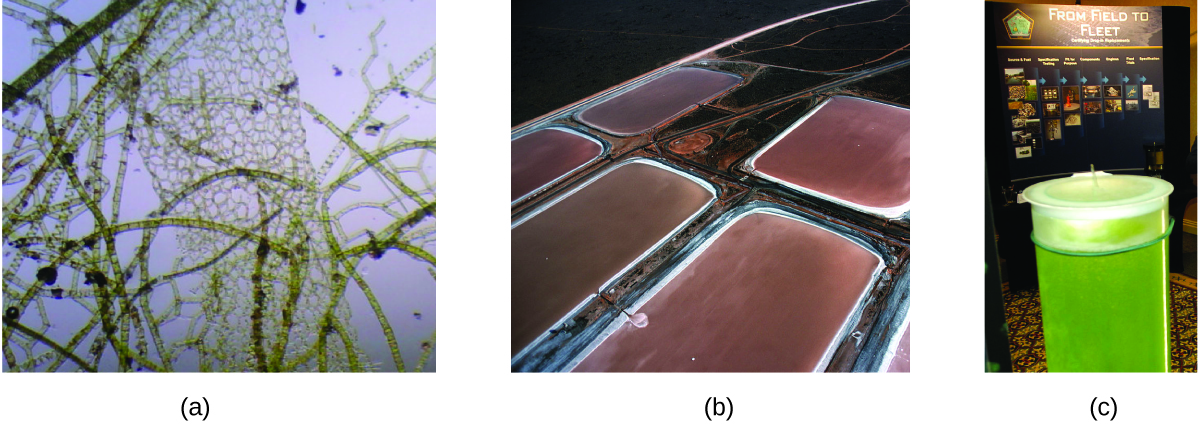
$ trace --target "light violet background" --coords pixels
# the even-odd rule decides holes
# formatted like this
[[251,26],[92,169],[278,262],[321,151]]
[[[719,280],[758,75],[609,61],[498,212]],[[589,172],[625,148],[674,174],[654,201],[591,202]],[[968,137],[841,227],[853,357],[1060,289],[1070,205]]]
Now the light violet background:
[[[309,1],[303,14],[295,14],[295,0],[289,0],[284,19],[292,69],[300,79],[299,96],[343,129],[360,113],[368,97],[361,70],[371,51],[369,35],[383,20],[387,23],[377,36],[378,56],[365,75],[376,88],[387,83],[389,62],[398,73],[434,44],[434,1]],[[424,264],[394,250],[388,250],[381,260],[362,260],[358,269],[382,305],[397,338],[405,364],[411,369],[421,355],[421,343],[434,332],[436,320],[435,283]],[[435,105],[410,93],[408,99],[392,93],[372,116],[388,124],[407,115],[408,119],[390,132],[389,138],[427,139],[435,137]],[[351,283],[346,294],[360,346],[384,371],[396,371],[384,335],[361,289]],[[7,14],[3,18],[3,79],[11,83],[43,54],[41,46],[31,46],[30,38],[41,35]],[[161,201],[154,192],[145,166],[135,149],[130,154],[119,220],[138,220],[157,208]],[[68,300],[47,299],[45,304],[52,324],[46,334],[60,342],[69,339],[91,316],[83,307]],[[386,200],[391,194],[375,173],[363,173],[350,182],[361,190],[339,189],[328,202],[331,213],[357,202]],[[327,129],[302,110],[301,120],[307,134],[306,147],[314,168],[320,167],[338,141]],[[169,228],[159,231],[153,244],[150,268],[152,276],[170,271],[177,251],[174,231]],[[347,235],[384,228],[394,219],[375,209],[357,209],[343,216],[341,223]],[[84,23],[107,5],[103,1],[74,1],[56,10],[76,24]],[[422,161],[416,151],[390,156],[393,165],[419,166],[432,185],[435,177],[435,157],[428,152]],[[126,265],[140,242],[140,231],[118,235],[118,255]],[[74,238],[89,233],[94,226],[89,213],[72,219],[67,233]],[[161,327],[163,339],[173,341],[185,334],[188,320],[176,320]],[[404,81],[405,85],[418,90],[435,69],[430,62]],[[24,260],[17,274],[24,281],[36,281],[36,269],[49,263]],[[104,170],[115,173],[121,147],[109,139]],[[203,277],[200,273],[178,279],[181,294],[191,294]],[[361,130],[353,138],[368,152],[379,146],[382,137],[365,135]],[[69,86],[65,82],[53,93],[56,113],[64,111]],[[180,371],[195,368],[195,351],[188,350],[178,361]],[[419,190],[427,186],[414,172],[401,174],[404,183]],[[152,307],[160,312],[172,298],[166,293],[151,297]],[[352,157],[347,149],[329,171],[334,177]],[[99,370],[116,370],[116,355],[104,355]],[[2,186],[6,203],[24,184]],[[11,149],[15,134],[3,130],[5,153]],[[197,314],[199,306],[191,303],[183,308],[185,319]],[[22,319],[41,323],[33,309],[22,314]],[[102,203],[102,211],[111,211],[111,190]],[[424,370],[436,371],[436,351]],[[94,79],[79,78],[81,90],[86,90]],[[356,244],[366,242],[365,236],[343,243]],[[59,274],[60,286],[66,287],[68,276]],[[424,94],[436,98],[435,84]],[[114,122],[124,123],[124,112],[120,112]],[[403,205],[410,209],[417,205],[407,200]],[[6,256],[17,250],[4,246]],[[61,39],[61,26],[57,26],[56,39]],[[24,9],[6,2],[4,6]],[[335,66],[343,73],[336,77]],[[420,320],[412,312],[420,311]]]

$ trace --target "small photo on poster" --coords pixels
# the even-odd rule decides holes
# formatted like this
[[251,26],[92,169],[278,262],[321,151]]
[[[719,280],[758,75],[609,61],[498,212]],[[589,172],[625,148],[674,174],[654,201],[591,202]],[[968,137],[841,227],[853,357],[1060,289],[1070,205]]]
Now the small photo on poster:
[[1109,98],[1118,98],[1122,97],[1122,91],[1120,85],[1105,85],[1104,88],[1104,97]]
[[1063,110],[1066,112],[1079,111],[1081,106],[1079,87],[1073,86],[1068,87],[1064,87],[1062,91],[1063,105]]
[[1064,126],[1080,126],[1082,121],[1081,114],[1077,113],[1066,113],[1064,121]]
[[1044,101],[1055,101],[1059,100],[1059,87],[1042,87],[1042,95]]
[[1106,99],[1104,102],[1104,112],[1109,113],[1115,113],[1122,112],[1122,100],[1118,99]]
[[1024,129],[1026,125],[1026,118],[1019,116],[1014,116],[1012,119],[1012,128],[1017,129]]
[[1153,86],[1148,84],[1146,85],[1142,85],[1142,100],[1150,100],[1151,95],[1153,92]]
[[1009,92],[1008,97],[1009,101],[1022,101],[1025,99],[1026,93],[1025,87],[1022,85],[1013,85],[1008,87]]
[[1026,92],[1025,100],[1030,101],[1038,101],[1038,88],[1036,80],[1026,80],[1025,84]]
[[1042,133],[1041,123],[1041,119],[1028,119],[1027,122],[1026,129],[1029,134],[1038,135]]
[[1019,132],[1014,132],[1014,139],[1013,143],[1017,146],[1029,146],[1032,138],[1034,137],[1024,130]]
[[1018,111],[1018,115],[1026,118],[1031,117],[1037,116],[1038,110],[1034,104],[1030,103],[1026,103],[1022,105]]
[[[1024,101],[1019,100],[1016,100],[1008,102],[1008,109],[1011,110],[1021,110],[1025,105]],[[1013,86],[1016,87],[1021,87],[1019,86]]]
[[1153,109],[1160,109],[1160,92],[1153,92],[1148,102],[1148,108]]
[[1099,85],[1086,85],[1082,87],[1083,93],[1083,99],[1097,99],[1101,97],[1101,91]]
[[1061,118],[1061,107],[1059,103],[1043,103],[1043,118]]
[[1102,109],[1101,102],[1094,101],[1090,102],[1084,102],[1084,114],[1102,114]]
[[1061,121],[1056,119],[1052,120],[1047,120],[1046,125],[1045,134],[1046,140],[1061,140],[1062,136]]
[[1005,74],[1006,84],[1023,84],[1025,80],[1024,69],[1022,68],[1007,68],[1004,70]]
[[1126,85],[1125,88],[1125,99],[1138,99],[1138,85]]
[[1125,111],[1130,112],[1139,111],[1139,100],[1125,100]]
[[1024,158],[1028,158],[1032,156],[1032,148],[1029,146],[1019,147],[1015,148],[1016,156],[1017,159]]

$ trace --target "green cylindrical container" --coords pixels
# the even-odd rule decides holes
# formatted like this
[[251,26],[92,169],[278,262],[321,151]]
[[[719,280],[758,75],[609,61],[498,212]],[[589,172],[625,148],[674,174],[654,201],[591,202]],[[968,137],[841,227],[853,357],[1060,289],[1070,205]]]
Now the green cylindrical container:
[[1150,177],[1105,174],[1101,172],[1084,174],[1038,183],[1025,190],[1024,197],[1031,203],[1048,370],[1054,372],[1167,372],[1169,367],[1169,298],[1166,235],[1171,227],[1167,197],[1174,189],[1170,183]]

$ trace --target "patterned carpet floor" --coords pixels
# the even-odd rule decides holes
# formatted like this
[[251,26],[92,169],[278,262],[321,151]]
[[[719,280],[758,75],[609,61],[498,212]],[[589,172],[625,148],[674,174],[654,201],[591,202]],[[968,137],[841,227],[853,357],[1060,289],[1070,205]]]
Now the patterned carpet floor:
[[[1011,290],[1006,282],[1003,286],[1007,321],[1009,328],[1009,343],[1014,372],[1047,372],[1045,347],[1042,321],[1040,297],[1037,290]],[[1171,335],[1172,341],[1171,364],[1171,372],[1197,372],[1197,290],[1176,284],[1171,284]]]

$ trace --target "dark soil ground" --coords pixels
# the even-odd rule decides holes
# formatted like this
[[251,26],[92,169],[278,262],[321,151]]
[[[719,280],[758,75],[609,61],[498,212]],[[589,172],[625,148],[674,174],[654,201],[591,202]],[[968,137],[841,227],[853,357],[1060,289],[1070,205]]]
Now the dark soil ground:
[[512,12],[512,125],[515,126],[736,36],[801,14],[849,2],[845,0],[808,0],[765,2],[690,0],[651,1],[643,0],[614,0],[587,2],[570,2],[547,0],[515,0]]

